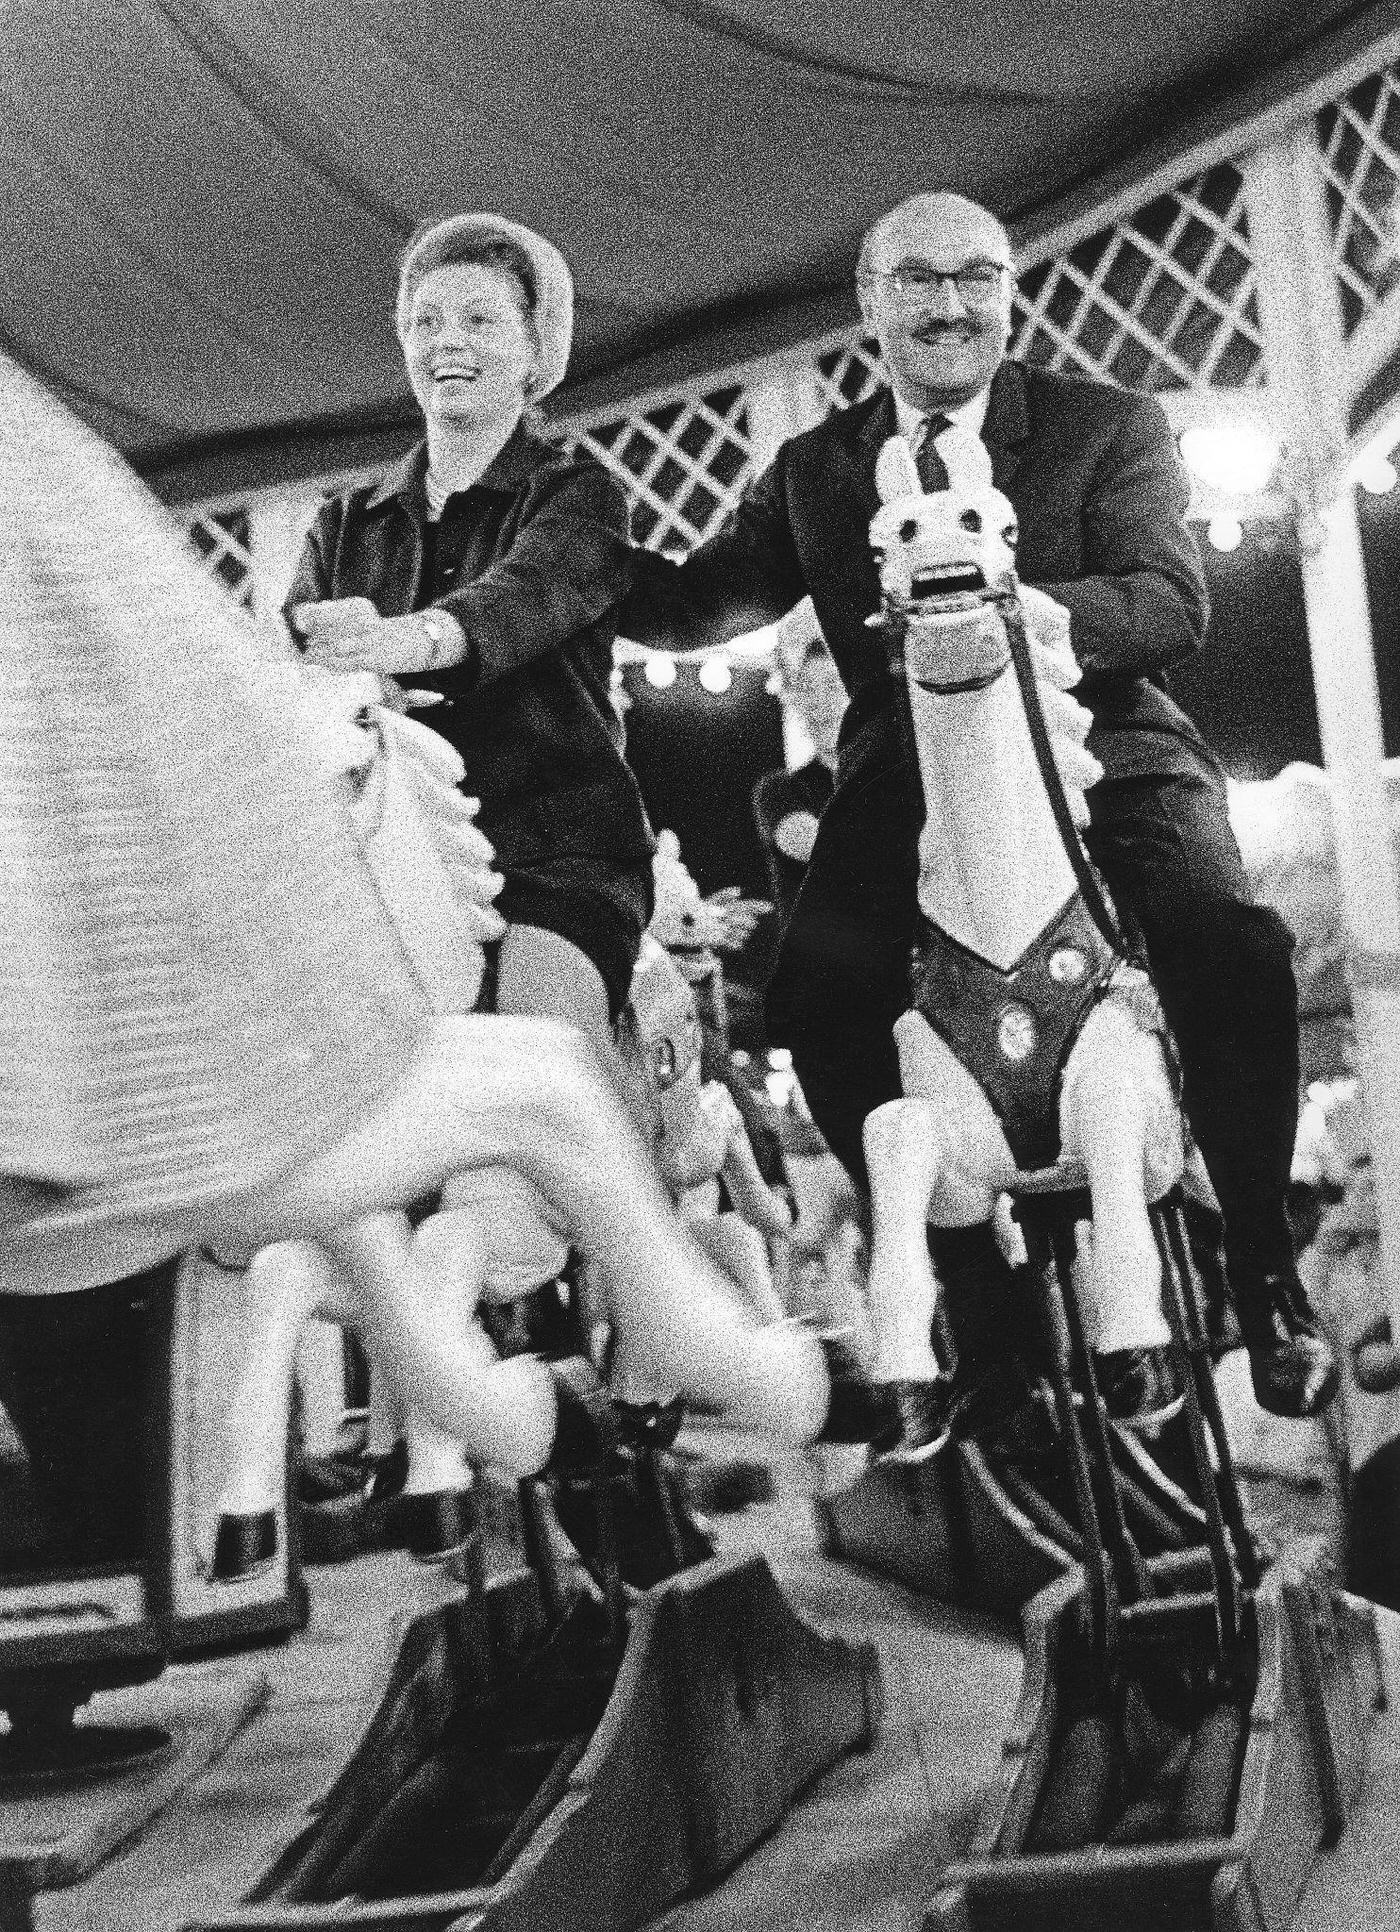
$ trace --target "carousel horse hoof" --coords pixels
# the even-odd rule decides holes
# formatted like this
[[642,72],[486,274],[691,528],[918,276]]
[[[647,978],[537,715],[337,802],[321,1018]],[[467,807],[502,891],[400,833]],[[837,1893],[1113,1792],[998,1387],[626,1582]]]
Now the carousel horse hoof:
[[1238,1281],[1234,1284],[1241,1329],[1248,1354],[1254,1396],[1260,1407],[1271,1414],[1296,1420],[1316,1415],[1328,1406],[1337,1393],[1340,1377],[1334,1354],[1320,1330],[1297,1275],[1290,1271],[1259,1276],[1244,1289]]
[[828,1412],[816,1439],[822,1443],[868,1443],[878,1454],[893,1450],[902,1439],[904,1426],[895,1382],[873,1382],[843,1341],[833,1334],[819,1337],[825,1359],[830,1388]]
[[940,1452],[951,1439],[951,1377],[940,1376],[929,1381],[900,1380],[886,1385],[893,1393],[897,1404],[901,1431],[900,1440],[887,1450],[876,1449],[880,1461],[910,1465],[921,1464]]
[[272,1510],[240,1514],[222,1514],[218,1523],[211,1574],[214,1581],[222,1583],[241,1582],[269,1569],[276,1558],[278,1543],[276,1516]]
[[1167,1348],[1126,1348],[1095,1355],[1095,1368],[1099,1389],[1110,1417],[1128,1429],[1152,1433],[1181,1411],[1185,1399]]
[[1058,1438],[1053,1399],[1046,1378],[1034,1364],[1015,1356],[955,1371],[950,1394],[949,1428],[955,1438],[972,1440],[996,1452],[1016,1457],[1044,1455],[1055,1447]]
[[613,1398],[613,1406],[622,1443],[630,1449],[667,1450],[673,1447],[685,1418],[685,1406],[680,1397],[664,1404],[656,1402],[630,1403]]
[[1367,1394],[1388,1394],[1400,1386],[1400,1351],[1394,1344],[1389,1316],[1382,1314],[1370,1321],[1351,1345],[1353,1368],[1358,1386]]
[[576,1550],[587,1573],[605,1590],[607,1561],[599,1496],[605,1485],[614,1527],[617,1569],[623,1583],[641,1592],[686,1568],[708,1560],[715,1552],[714,1543],[689,1510],[681,1482],[664,1455],[618,1449],[612,1453],[606,1469],[588,1476],[564,1476],[553,1484],[554,1510],[560,1526]]
[[563,1478],[588,1477],[603,1471],[620,1445],[621,1431],[616,1405],[591,1364],[581,1356],[570,1356],[549,1363],[557,1404],[557,1420],[553,1447],[543,1473]]
[[402,1494],[390,1505],[390,1541],[423,1564],[442,1565],[469,1545],[476,1532],[475,1498],[471,1488]]

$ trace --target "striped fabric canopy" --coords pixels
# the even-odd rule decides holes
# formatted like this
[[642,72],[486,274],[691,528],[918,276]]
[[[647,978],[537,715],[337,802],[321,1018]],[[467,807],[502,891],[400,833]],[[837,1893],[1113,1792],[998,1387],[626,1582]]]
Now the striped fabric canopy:
[[496,209],[549,235],[572,265],[578,294],[573,368],[551,409],[592,409],[787,346],[855,320],[853,271],[860,234],[878,214],[915,189],[953,184],[992,206],[1025,247],[1217,134],[1380,44],[1400,26],[1397,0],[1044,0],[1013,6],[944,0],[277,0],[6,0],[0,66],[0,342],[130,458],[169,501],[203,500],[382,460],[401,451],[417,420],[392,329],[396,255],[419,220],[459,209]]

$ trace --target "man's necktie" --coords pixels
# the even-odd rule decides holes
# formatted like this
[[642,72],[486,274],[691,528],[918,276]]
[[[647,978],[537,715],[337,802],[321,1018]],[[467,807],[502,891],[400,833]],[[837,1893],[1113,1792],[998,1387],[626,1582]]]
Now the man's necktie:
[[916,465],[924,492],[931,494],[945,491],[949,486],[949,472],[936,446],[937,440],[952,425],[947,415],[933,414],[926,419],[916,458]]

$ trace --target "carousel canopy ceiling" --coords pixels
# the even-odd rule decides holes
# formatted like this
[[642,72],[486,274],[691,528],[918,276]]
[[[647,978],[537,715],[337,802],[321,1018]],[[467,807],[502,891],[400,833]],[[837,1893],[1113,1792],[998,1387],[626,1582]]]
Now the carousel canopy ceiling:
[[1026,243],[1195,144],[1305,86],[1400,29],[1400,5],[1321,0],[1058,0],[986,8],[962,0],[412,0],[8,0],[0,10],[0,227],[6,270],[0,301],[0,339],[175,500],[188,501],[379,460],[402,445],[415,420],[390,321],[396,254],[421,218],[469,206],[502,211],[557,240],[578,276],[579,314],[573,370],[557,406],[575,410],[771,350],[851,319],[850,276],[861,232],[884,207],[919,187],[956,184],[996,209]]

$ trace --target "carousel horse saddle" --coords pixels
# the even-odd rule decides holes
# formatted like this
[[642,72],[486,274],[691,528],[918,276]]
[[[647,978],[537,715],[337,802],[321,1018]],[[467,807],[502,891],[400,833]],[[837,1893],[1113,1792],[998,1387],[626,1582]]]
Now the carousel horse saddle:
[[911,963],[911,996],[916,1009],[987,1094],[1019,1167],[1029,1171],[1051,1167],[1060,1155],[1059,1096],[1066,1062],[1090,1011],[1110,993],[1124,961],[1095,925],[1082,894],[1076,891],[1011,967],[1003,971],[926,920]]

